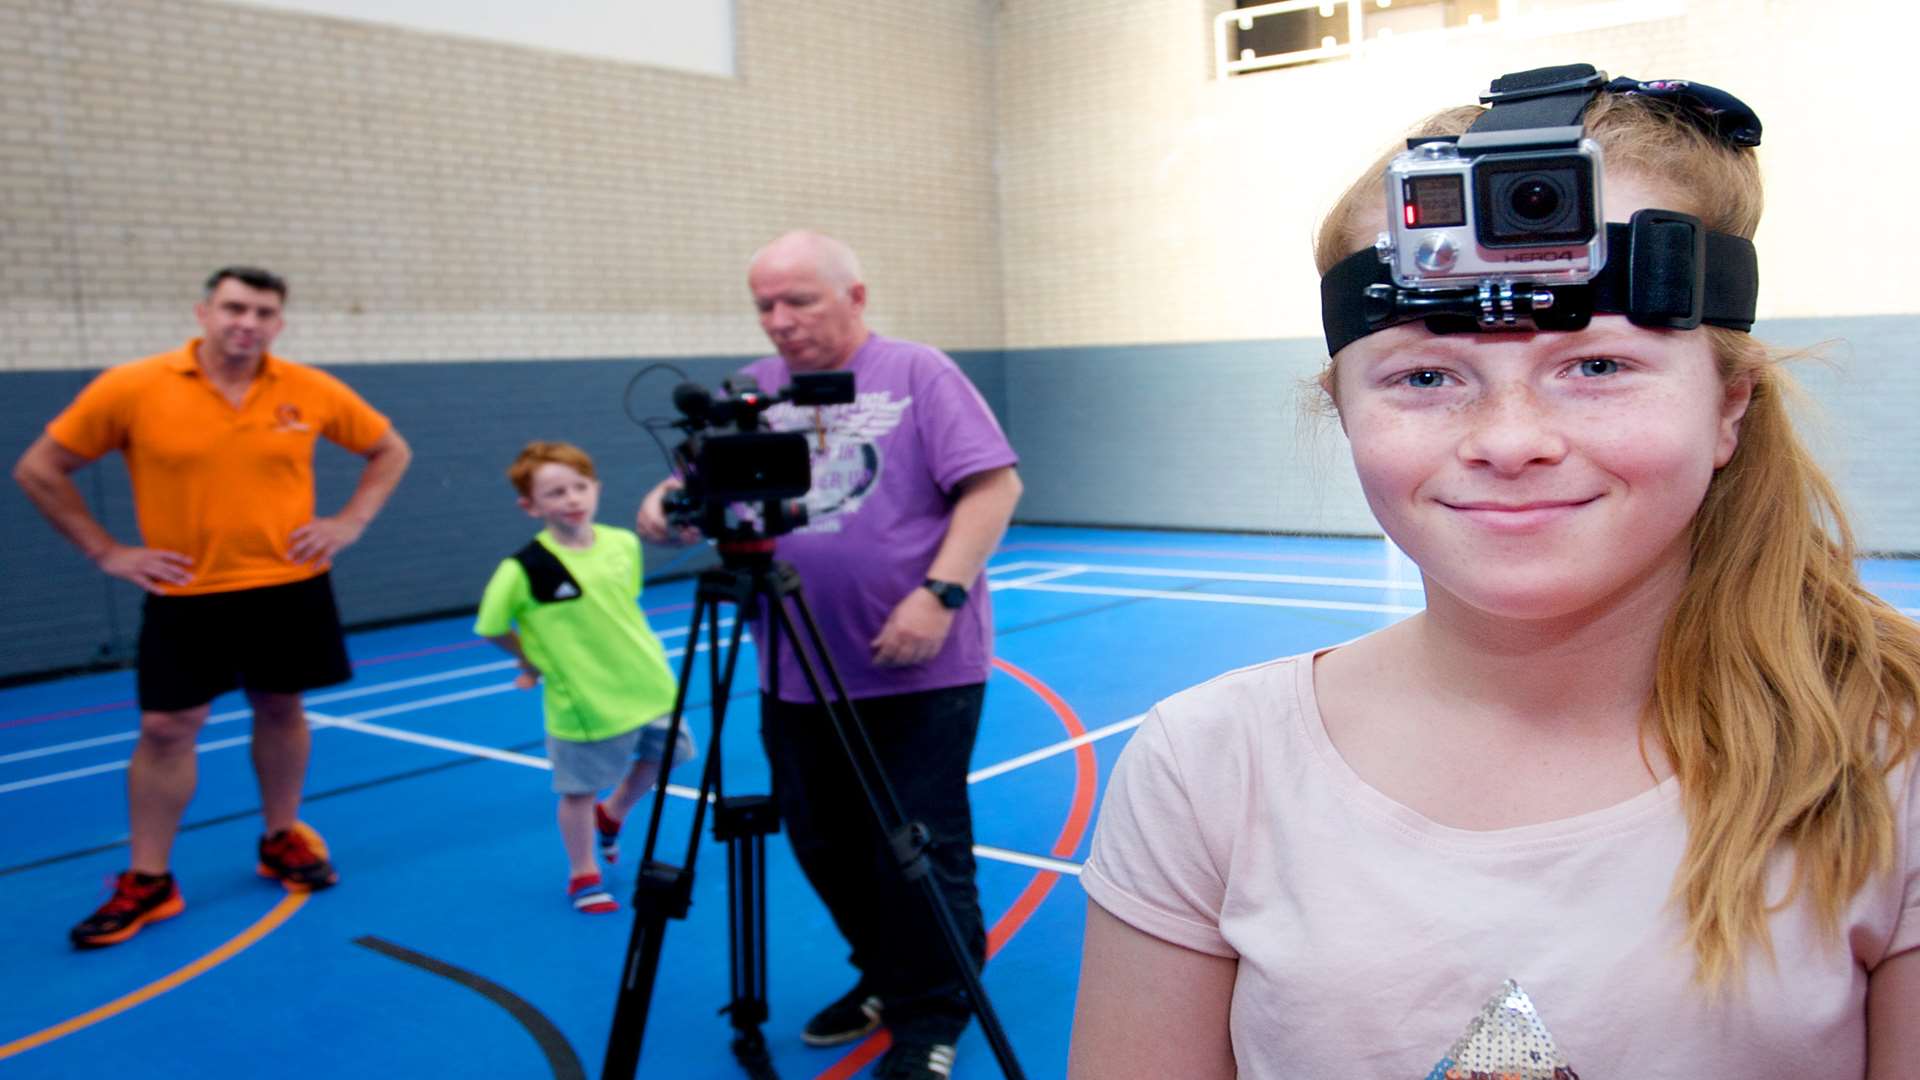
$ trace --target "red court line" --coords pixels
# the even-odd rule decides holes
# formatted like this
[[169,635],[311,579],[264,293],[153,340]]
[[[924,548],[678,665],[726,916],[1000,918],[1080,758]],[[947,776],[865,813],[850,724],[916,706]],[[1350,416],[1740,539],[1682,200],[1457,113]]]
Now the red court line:
[[0,722],[0,729],[8,728],[80,716],[112,711],[133,706],[135,702],[130,699],[95,705],[68,709]]
[[473,648],[488,644],[485,639],[476,639],[397,653],[387,654],[353,661],[352,665],[355,669]]
[[[1091,820],[1097,783],[1097,760],[1091,742],[1074,749],[1075,776],[1073,796],[1067,818],[1050,852],[1057,858],[1069,858],[1077,851]],[[992,957],[1026,924],[1061,877],[1054,871],[1038,871],[987,934],[987,955]],[[1071,738],[1086,734],[1086,729],[1071,706],[1040,679],[998,657],[992,665],[1029,688],[1053,709]],[[892,1044],[884,1029],[859,1043],[852,1051],[817,1076],[815,1080],[847,1080],[878,1057]]]

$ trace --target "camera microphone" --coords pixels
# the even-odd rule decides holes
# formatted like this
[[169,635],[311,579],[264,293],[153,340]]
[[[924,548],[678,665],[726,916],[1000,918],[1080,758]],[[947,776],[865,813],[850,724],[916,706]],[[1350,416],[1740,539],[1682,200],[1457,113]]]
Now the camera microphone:
[[685,416],[696,421],[704,420],[711,411],[713,399],[710,391],[696,383],[688,382],[675,387],[672,397],[674,408]]

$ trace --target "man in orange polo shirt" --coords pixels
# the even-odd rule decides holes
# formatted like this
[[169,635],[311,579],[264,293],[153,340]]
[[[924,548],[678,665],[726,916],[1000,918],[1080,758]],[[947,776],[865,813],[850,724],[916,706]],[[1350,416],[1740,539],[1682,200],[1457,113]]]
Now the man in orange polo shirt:
[[[147,923],[178,914],[185,906],[169,869],[171,845],[197,780],[196,738],[215,696],[243,688],[253,711],[252,752],[265,821],[257,871],[296,893],[328,887],[338,880],[320,836],[297,818],[311,744],[301,692],[347,680],[352,674],[327,572],[333,556],[358,539],[401,478],[412,453],[387,420],[335,377],[267,352],[284,323],[285,282],[265,270],[232,266],[213,273],[195,312],[204,334],[177,350],[111,368],[95,378],[22,456],[13,475],[52,524],[105,572],[146,589],[138,656],[139,738],[128,769],[131,866],[118,877],[114,897],[70,932],[76,947],[98,947],[126,940]],[[70,474],[114,449],[123,453],[130,473],[143,547],[120,544],[96,521]],[[368,459],[356,490],[337,515],[315,517],[312,452],[320,435]]]

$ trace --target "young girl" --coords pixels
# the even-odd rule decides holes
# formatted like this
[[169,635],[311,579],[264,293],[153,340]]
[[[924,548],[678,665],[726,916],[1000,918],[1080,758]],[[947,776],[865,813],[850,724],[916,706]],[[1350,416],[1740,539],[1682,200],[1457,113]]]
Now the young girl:
[[[1788,424],[1785,378],[1759,343],[1732,328],[1650,329],[1606,313],[1578,332],[1433,333],[1418,320],[1368,332],[1340,348],[1320,381],[1346,432],[1366,498],[1387,535],[1422,568],[1426,611],[1351,643],[1230,673],[1161,703],[1117,763],[1083,881],[1091,900],[1070,1068],[1075,1077],[1735,1077],[1920,1078],[1920,809],[1914,769],[1920,629],[1862,588],[1836,497]],[[1621,223],[1644,207],[1695,214],[1709,231],[1751,238],[1762,204],[1755,156],[1682,107],[1652,95],[1600,92],[1583,117],[1605,160],[1604,217]],[[1384,225],[1382,162],[1350,189],[1322,226],[1316,254],[1322,273],[1371,244]],[[1417,135],[1458,135],[1483,112],[1469,107],[1434,116]]]

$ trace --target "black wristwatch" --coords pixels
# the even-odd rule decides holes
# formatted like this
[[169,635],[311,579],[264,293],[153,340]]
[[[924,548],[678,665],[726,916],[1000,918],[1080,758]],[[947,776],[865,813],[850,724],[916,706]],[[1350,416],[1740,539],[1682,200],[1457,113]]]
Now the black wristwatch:
[[956,611],[967,602],[968,592],[965,586],[930,578],[923,582],[923,587],[933,593],[945,608]]

